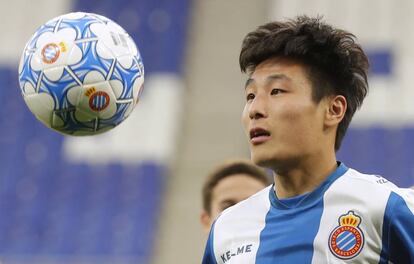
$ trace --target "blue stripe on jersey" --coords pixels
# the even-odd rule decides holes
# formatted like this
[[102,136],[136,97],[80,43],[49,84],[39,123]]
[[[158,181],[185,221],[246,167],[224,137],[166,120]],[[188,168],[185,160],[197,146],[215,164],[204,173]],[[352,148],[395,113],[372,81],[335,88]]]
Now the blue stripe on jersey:
[[[323,195],[326,190],[334,181],[345,173],[349,169],[341,163],[336,170],[329,176],[326,181],[313,191],[307,194],[283,200],[277,198],[273,188],[270,189],[269,196],[271,203],[271,207],[265,218],[265,226],[260,235],[260,242],[256,258],[256,263],[264,264],[277,263],[311,263],[313,254],[313,242],[318,231],[321,217],[323,210]],[[293,217],[298,215],[302,217]]]
[[414,216],[410,209],[407,206],[406,202],[396,193],[392,192],[388,200],[384,215],[382,241],[382,246],[383,246],[380,257],[380,264],[392,262],[393,263],[414,263]]
[[204,255],[203,257],[202,264],[217,264],[217,262],[215,258],[213,243],[214,236],[214,232],[215,220],[210,230],[209,236],[207,242]]

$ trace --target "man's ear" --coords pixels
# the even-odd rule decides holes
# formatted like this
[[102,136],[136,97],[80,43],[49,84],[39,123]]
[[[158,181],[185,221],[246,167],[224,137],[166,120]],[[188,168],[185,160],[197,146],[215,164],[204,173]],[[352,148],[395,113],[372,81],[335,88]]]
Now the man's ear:
[[210,230],[212,222],[211,219],[210,215],[204,210],[203,210],[200,215],[200,221],[203,227],[203,230],[208,234]]
[[330,127],[334,126],[340,123],[344,117],[345,114],[347,109],[347,103],[346,98],[342,95],[334,95],[336,96],[329,97],[328,102],[327,109],[325,117],[325,126]]

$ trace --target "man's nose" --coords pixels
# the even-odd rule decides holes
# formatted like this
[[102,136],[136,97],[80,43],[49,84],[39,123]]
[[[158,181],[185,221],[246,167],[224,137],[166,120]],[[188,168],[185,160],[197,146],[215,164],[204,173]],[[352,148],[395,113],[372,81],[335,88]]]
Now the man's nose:
[[267,115],[267,110],[265,97],[264,99],[263,96],[256,96],[251,103],[249,107],[249,115],[250,119],[256,119],[265,118]]

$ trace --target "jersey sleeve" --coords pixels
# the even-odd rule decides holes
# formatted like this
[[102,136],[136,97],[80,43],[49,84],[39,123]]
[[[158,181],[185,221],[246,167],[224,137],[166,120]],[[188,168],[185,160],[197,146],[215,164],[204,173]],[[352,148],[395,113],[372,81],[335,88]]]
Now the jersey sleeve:
[[214,239],[214,231],[215,223],[213,223],[213,224],[210,231],[206,245],[204,254],[202,262],[202,264],[217,264],[217,262],[215,258],[214,249],[214,243],[213,245]]
[[406,189],[398,193],[391,192],[385,211],[383,226],[383,246],[381,254],[381,259],[380,263],[414,263],[414,191]]

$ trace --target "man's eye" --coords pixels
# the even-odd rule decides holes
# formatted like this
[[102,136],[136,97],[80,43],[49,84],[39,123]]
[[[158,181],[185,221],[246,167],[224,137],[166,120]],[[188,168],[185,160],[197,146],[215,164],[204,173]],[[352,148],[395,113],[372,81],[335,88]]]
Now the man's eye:
[[255,98],[255,95],[252,93],[250,93],[246,95],[246,99],[247,101],[251,100]]
[[275,88],[273,90],[272,88],[271,95],[276,95],[282,92],[283,92],[283,90]]
[[223,211],[228,208],[236,204],[235,202],[228,202],[226,203],[221,205],[221,210]]

